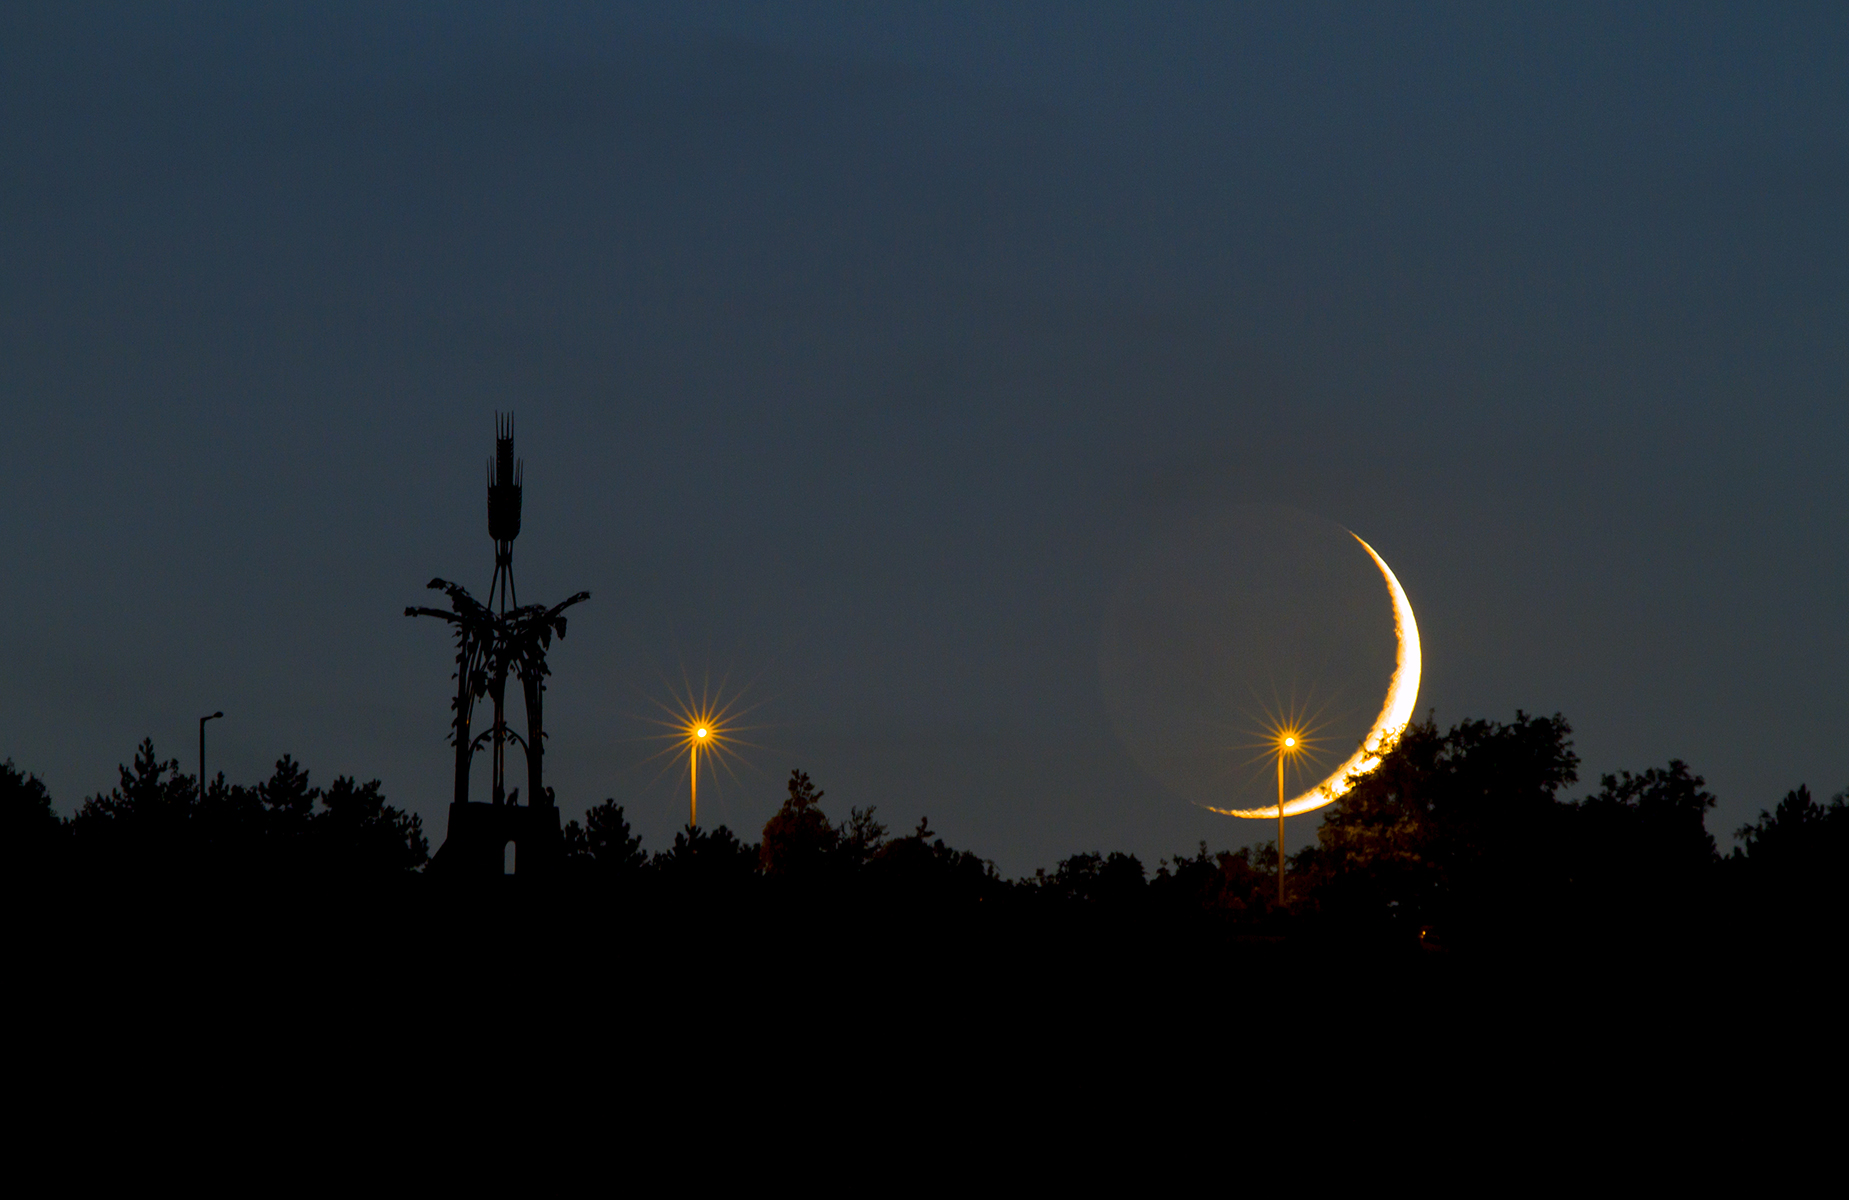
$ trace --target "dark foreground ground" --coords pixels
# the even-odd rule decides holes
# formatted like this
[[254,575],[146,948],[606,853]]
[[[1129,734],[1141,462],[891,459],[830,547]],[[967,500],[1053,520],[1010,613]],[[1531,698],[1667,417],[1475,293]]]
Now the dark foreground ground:
[[421,881],[367,893],[279,888],[19,897],[9,957],[18,1045],[55,1056],[178,1054],[191,1059],[353,1056],[423,1074],[443,1063],[479,1060],[490,1075],[620,1063],[627,1073],[678,1060],[726,1073],[984,1072],[1026,1062],[1138,1062],[1157,1072],[1227,1072],[1252,1055],[1294,1057],[1374,1072],[1513,1061],[1597,1046],[1711,1062],[1731,1026],[1772,1038],[1834,1010],[1843,941],[1832,928],[1758,935],[1751,928],[1619,932],[1530,929],[1500,944],[1457,951],[1399,931],[1345,931],[1287,918],[1260,930],[1141,919],[1135,914],[920,909],[791,896],[698,905],[662,897],[598,898],[517,888],[443,889]]

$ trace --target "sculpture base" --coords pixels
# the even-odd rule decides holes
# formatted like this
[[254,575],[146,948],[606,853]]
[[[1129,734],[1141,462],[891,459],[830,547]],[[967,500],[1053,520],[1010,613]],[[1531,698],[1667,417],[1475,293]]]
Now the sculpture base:
[[429,865],[430,874],[453,880],[492,880],[506,875],[506,849],[511,844],[514,848],[514,874],[521,878],[550,878],[557,875],[563,858],[563,841],[557,808],[471,802],[451,804],[446,838]]

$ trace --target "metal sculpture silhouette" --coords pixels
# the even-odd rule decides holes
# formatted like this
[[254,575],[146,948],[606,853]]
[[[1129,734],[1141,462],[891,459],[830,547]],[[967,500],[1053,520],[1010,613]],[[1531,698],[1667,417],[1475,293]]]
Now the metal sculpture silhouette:
[[[519,535],[523,492],[523,462],[515,458],[513,416],[496,413],[496,452],[488,467],[488,519],[490,536],[495,545],[495,567],[488,594],[488,605],[497,606],[502,620],[518,602],[512,567],[512,543]],[[505,719],[505,683],[509,665],[505,647],[497,645],[490,656],[492,667],[488,679],[488,693],[494,705],[494,722],[491,729],[492,803],[503,804],[507,796],[505,754],[510,735]],[[529,787],[529,803],[536,803],[541,793]]]
[[[556,862],[562,845],[554,797],[543,781],[544,744],[543,701],[552,638],[566,636],[565,610],[589,598],[589,592],[579,592],[560,604],[519,606],[512,568],[512,544],[520,532],[523,464],[514,457],[513,419],[496,414],[496,454],[489,467],[488,500],[489,533],[495,544],[495,568],[485,605],[459,585],[437,578],[427,586],[445,592],[451,608],[406,607],[406,616],[433,616],[451,624],[457,644],[457,666],[451,737],[455,753],[453,793],[447,838],[431,865],[437,873],[473,876],[499,874],[505,846],[514,843],[522,874],[546,874]],[[469,802],[470,769],[474,753],[485,745],[491,749],[492,780],[488,805]],[[518,805],[520,789],[506,790],[505,751],[510,742],[523,748],[527,765],[527,805]],[[507,727],[506,686],[510,673],[520,680],[527,716],[525,737]],[[490,728],[475,735],[472,720],[475,703],[486,695],[494,704]]]

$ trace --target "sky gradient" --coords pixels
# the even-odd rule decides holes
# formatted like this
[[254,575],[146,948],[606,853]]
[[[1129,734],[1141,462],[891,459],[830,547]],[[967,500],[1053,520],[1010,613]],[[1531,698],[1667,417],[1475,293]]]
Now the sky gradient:
[[702,813],[755,837],[797,765],[825,789],[830,813],[871,804],[896,828],[919,819],[1015,875],[1086,849],[1161,855],[1270,835],[1192,807],[1141,771],[1115,737],[1099,685],[1099,641],[1109,597],[1156,530],[1243,502],[1287,504],[1356,530],[1390,562],[1420,616],[1428,707],[1440,721],[1562,711],[1574,725],[1585,792],[1603,772],[1686,759],[1719,796],[1717,840],[1802,781],[1826,795],[1849,784],[1844,471],[1849,425],[1849,20],[1840,6],[1394,6],[887,5],[499,6],[365,3],[287,13],[262,5],[7,6],[0,10],[0,526],[7,548],[0,755],[44,777],[63,811],[109,785],[144,735],[192,769],[197,716],[214,710],[211,768],[253,782],[286,750],[317,772],[375,778],[440,841],[449,783],[446,638],[400,615],[434,575],[484,589],[492,567],[482,492],[495,410],[515,410],[528,487],[516,562],[522,600],[593,591],[553,655],[547,767],[567,816],[614,795],[657,849],[684,817],[684,795],[649,762],[651,698],[710,674],[756,702],[749,769],[702,792]]

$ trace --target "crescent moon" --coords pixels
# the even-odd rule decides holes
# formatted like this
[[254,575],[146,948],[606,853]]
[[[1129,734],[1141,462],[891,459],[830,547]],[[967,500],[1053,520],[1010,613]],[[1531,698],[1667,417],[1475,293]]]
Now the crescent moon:
[[[1374,549],[1351,531],[1351,535],[1373,559],[1385,580],[1394,609],[1398,646],[1397,663],[1380,714],[1354,754],[1316,787],[1282,804],[1283,816],[1297,815],[1320,809],[1349,792],[1358,780],[1375,770],[1408,725],[1415,707],[1422,670],[1420,639],[1413,611],[1404,591],[1391,569]],[[1236,810],[1208,807],[1211,811],[1242,818],[1279,818],[1279,806]]]

